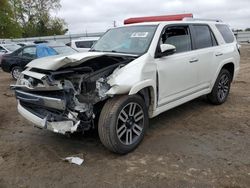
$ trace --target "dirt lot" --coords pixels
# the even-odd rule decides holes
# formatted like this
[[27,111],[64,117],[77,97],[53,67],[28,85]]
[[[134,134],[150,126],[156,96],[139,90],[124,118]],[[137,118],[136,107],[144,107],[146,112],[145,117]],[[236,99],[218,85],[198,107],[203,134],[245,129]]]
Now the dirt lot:
[[[112,154],[103,147],[96,133],[90,133],[83,136],[77,135],[70,138],[35,128],[21,117],[16,111],[16,101],[9,87],[12,81],[9,75],[0,71],[0,187],[129,187],[223,187],[227,188],[250,187],[250,46],[243,46],[242,52],[241,71],[239,76],[232,86],[231,93],[226,103],[220,106],[213,106],[207,103],[204,96],[160,115],[150,121],[150,128],[144,140],[136,151],[124,156]],[[63,161],[60,159],[77,154],[81,155],[85,161],[81,167]]]

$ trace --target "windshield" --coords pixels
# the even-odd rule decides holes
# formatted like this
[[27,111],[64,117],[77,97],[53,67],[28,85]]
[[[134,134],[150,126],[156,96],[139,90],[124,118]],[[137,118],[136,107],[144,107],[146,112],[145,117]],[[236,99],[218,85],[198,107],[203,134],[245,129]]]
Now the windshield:
[[20,46],[15,44],[7,44],[9,45],[4,45],[4,47],[8,50],[12,52],[20,48]]
[[59,54],[63,54],[67,53],[70,54],[78,52],[77,51],[70,47],[66,46],[53,46],[55,47],[51,47]]
[[142,26],[132,26],[116,28],[110,30],[103,35],[95,44],[91,50],[92,51],[117,52],[118,53],[138,54],[139,55],[145,53],[148,49],[155,32],[157,26],[155,25],[144,25]]

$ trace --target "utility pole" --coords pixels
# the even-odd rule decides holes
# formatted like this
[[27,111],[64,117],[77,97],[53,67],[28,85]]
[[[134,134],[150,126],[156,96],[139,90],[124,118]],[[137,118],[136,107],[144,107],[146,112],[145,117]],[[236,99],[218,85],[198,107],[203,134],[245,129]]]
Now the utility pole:
[[116,26],[116,21],[114,19],[113,24],[113,26],[114,28],[118,26]]

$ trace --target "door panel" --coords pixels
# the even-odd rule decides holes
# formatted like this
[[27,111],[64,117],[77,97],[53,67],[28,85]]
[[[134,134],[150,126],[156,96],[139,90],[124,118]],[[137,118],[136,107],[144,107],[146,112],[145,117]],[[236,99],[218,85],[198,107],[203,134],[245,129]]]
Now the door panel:
[[176,50],[175,54],[170,55],[155,59],[157,65],[158,73],[158,90],[159,94],[158,102],[158,106],[161,106],[191,94],[197,90],[197,68],[199,61],[198,54],[191,50],[193,49],[189,25],[178,25],[168,26],[163,30],[162,35],[159,41],[160,44],[170,44],[175,46]]
[[198,61],[194,61],[194,59],[198,59],[195,53],[191,52],[184,52],[186,53],[176,54],[160,58],[156,60],[158,72],[159,88],[159,105],[163,105],[179,98],[184,97],[189,94],[192,94],[197,88],[197,80],[198,76],[197,71]]
[[202,49],[200,50],[196,50],[200,61],[199,62],[197,66],[198,70],[198,84],[204,84],[208,86],[209,86],[211,81],[213,77],[213,73],[215,72],[214,67],[218,67],[214,64],[218,63],[215,60],[215,50],[212,46],[211,48]]
[[210,83],[214,76],[215,69],[218,65],[218,60],[216,60],[221,58],[218,58],[224,54],[218,49],[221,47],[219,47],[212,31],[208,25],[206,24],[193,24],[190,26],[191,30],[191,35],[193,39],[194,43],[194,47],[198,57],[200,61],[199,60],[198,67],[198,84],[203,85],[209,87]]
[[23,48],[22,52],[19,57],[20,61],[20,63],[23,67],[25,66],[31,61],[37,57],[36,51],[36,47],[34,46],[31,46]]

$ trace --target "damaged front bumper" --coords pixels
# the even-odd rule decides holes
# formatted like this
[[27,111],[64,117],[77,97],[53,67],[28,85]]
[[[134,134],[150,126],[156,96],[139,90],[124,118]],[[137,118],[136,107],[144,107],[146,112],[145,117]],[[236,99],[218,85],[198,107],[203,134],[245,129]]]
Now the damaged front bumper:
[[53,97],[43,96],[35,94],[24,92],[25,91],[16,90],[16,98],[23,101],[24,102],[41,106],[46,106],[44,107],[52,108],[60,110],[65,110],[66,108],[66,101],[64,97],[58,98],[58,95],[57,97]]
[[38,116],[37,116],[21,105],[19,101],[18,102],[18,112],[26,119],[33,123],[35,126],[36,127],[43,129],[47,129],[56,133],[64,134],[68,133],[72,133],[76,132],[78,127],[80,123],[80,121],[79,121],[75,123],[72,121],[66,120],[68,121],[62,121],[52,122],[48,121],[48,117],[46,116],[45,118],[41,118]]
[[16,84],[11,86],[11,90],[15,90],[16,97],[18,101],[18,111],[23,117],[35,124],[35,126],[43,129],[47,129],[57,133],[65,134],[77,132],[82,132],[82,133],[95,127],[94,123],[101,111],[101,108],[104,103],[114,93],[108,94],[108,92],[113,86],[108,83],[111,75],[126,64],[135,59],[135,57],[115,56],[102,56],[83,62],[80,61],[76,66],[63,67],[56,69],[39,69],[39,67],[29,67],[24,71],[22,73]]

